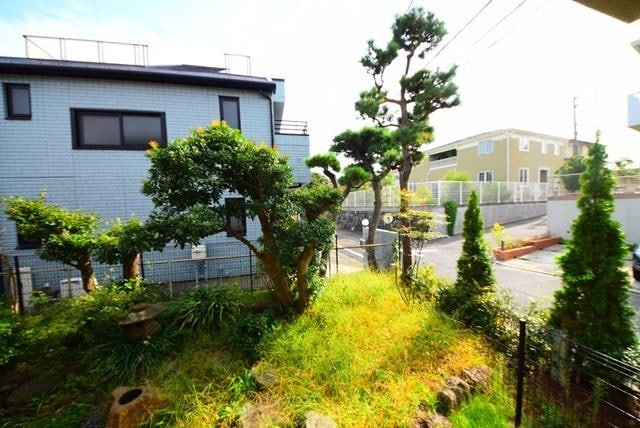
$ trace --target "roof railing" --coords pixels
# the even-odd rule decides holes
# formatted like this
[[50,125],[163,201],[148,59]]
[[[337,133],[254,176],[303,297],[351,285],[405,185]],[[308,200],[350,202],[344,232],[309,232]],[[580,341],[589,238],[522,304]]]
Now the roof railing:
[[129,43],[87,39],[29,35],[23,35],[25,42],[25,53],[27,58],[85,61],[103,63],[121,63],[145,66],[149,64],[148,55],[148,45],[142,44]]

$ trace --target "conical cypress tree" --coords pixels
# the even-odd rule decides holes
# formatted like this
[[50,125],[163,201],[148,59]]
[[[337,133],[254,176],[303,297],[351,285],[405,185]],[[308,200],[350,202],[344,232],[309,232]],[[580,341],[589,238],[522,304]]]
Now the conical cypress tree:
[[563,287],[555,293],[555,300],[551,313],[550,321],[553,326],[564,329],[570,337],[579,343],[615,357],[621,357],[626,349],[635,344],[633,321],[634,312],[629,303],[630,279],[623,269],[628,251],[620,224],[612,219],[614,208],[614,179],[611,172],[606,166],[607,155],[604,146],[597,142],[589,151],[586,161],[586,170],[580,178],[581,195],[578,202],[580,213],[571,226],[571,239],[566,246],[566,251],[558,258],[562,271]]
[[464,239],[461,257],[457,260],[457,273],[456,286],[460,291],[462,295],[471,298],[495,291],[494,286],[495,281],[493,273],[492,264],[488,247],[484,238],[483,220],[479,207],[478,198],[476,192],[472,190],[464,217],[463,228],[462,234]]

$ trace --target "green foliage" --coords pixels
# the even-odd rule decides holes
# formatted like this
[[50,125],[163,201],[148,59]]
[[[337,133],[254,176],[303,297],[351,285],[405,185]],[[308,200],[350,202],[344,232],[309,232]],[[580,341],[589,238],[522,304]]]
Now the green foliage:
[[452,288],[441,290],[439,297],[439,305],[442,310],[453,315],[467,325],[493,331],[495,322],[491,308],[495,300],[494,286],[495,282],[493,274],[492,263],[487,245],[484,238],[483,223],[476,192],[472,190],[464,217],[463,230],[463,243],[462,254],[457,263],[457,276],[455,284]]
[[629,305],[630,281],[626,270],[628,254],[625,237],[618,222],[612,219],[614,208],[614,179],[611,172],[606,166],[607,155],[603,145],[596,141],[585,161],[586,169],[580,179],[581,194],[578,200],[580,213],[571,226],[571,238],[566,244],[566,250],[558,259],[562,272],[563,287],[556,292],[550,321],[553,326],[564,329],[571,338],[581,344],[617,358],[622,357],[627,349],[636,344],[633,322],[634,311]]
[[511,420],[513,416],[511,406],[505,405],[505,402],[509,402],[510,397],[506,395],[503,397],[505,401],[496,400],[489,396],[475,395],[460,410],[456,412],[449,418],[453,426],[463,428],[497,428],[502,427],[506,428],[512,426]]
[[242,290],[234,286],[219,285],[221,286],[200,287],[173,303],[170,312],[177,326],[182,329],[187,329],[193,332],[205,331],[211,333],[221,330],[235,323],[246,308]]
[[[244,137],[239,130],[232,129],[223,122],[215,121],[209,126],[192,131],[188,137],[175,140],[166,148],[154,147],[149,151],[151,166],[148,179],[143,186],[143,193],[151,197],[156,207],[152,219],[166,225],[168,238],[174,239],[181,246],[198,243],[201,238],[224,230],[250,248],[262,264],[274,287],[274,295],[283,306],[295,307],[298,312],[304,312],[310,296],[308,277],[314,270],[310,265],[316,259],[315,254],[330,243],[336,229],[326,215],[338,209],[341,201],[341,192],[317,180],[302,188],[294,191],[292,170],[284,157],[280,157],[277,151],[263,144],[258,145]],[[257,248],[241,234],[226,225],[223,197],[226,192],[233,192],[244,198],[247,217],[259,219],[262,231],[261,245]],[[284,241],[296,244],[292,246],[281,245]]]
[[437,276],[433,265],[430,265],[417,268],[413,271],[411,280],[401,286],[400,291],[404,301],[407,303],[425,303],[433,301],[437,294],[438,290],[450,288],[452,283],[448,278]]
[[443,206],[446,218],[447,226],[447,234],[452,237],[454,234],[456,219],[457,218],[458,204],[455,200],[448,200],[443,203]]
[[575,155],[568,159],[566,159],[562,166],[556,170],[556,175],[564,175],[561,179],[565,188],[569,192],[577,192],[580,188],[580,173],[583,173],[586,169],[586,165],[584,157]]
[[12,312],[9,308],[0,304],[0,371],[11,364],[12,362],[21,357],[24,351],[20,338],[18,330],[18,316]]
[[470,172],[465,171],[453,170],[448,170],[442,178],[442,181],[461,182],[467,182],[471,180]]
[[503,244],[505,249],[513,248],[513,240],[511,236],[503,226],[496,222],[491,229],[491,234],[497,249],[498,248],[502,248]]
[[97,344],[86,351],[83,356],[83,361],[87,368],[87,373],[96,380],[111,385],[120,385],[134,383],[143,375],[166,359],[170,355],[176,352],[182,332],[178,329],[173,327],[165,327],[155,334],[142,340],[135,340],[129,337],[126,331],[114,322],[107,322],[101,325],[100,335],[93,339]]
[[318,154],[310,157],[305,160],[306,165],[310,168],[314,168],[315,167],[324,169],[328,169],[332,170],[336,172],[340,172],[341,168],[340,163],[335,153],[330,152],[328,153]]
[[263,340],[279,327],[280,324],[272,310],[268,310],[260,313],[247,315],[237,324],[236,329],[231,338],[231,341],[240,347],[246,357],[252,360],[257,360],[261,357],[262,353]]

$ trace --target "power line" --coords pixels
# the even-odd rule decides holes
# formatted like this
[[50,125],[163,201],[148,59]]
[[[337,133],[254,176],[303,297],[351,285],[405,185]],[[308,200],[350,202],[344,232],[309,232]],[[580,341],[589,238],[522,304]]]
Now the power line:
[[482,12],[491,4],[493,0],[488,0],[474,15],[471,19],[467,21],[445,45],[437,51],[433,57],[427,62],[426,67],[434,60],[463,32]]
[[519,4],[503,17],[472,44],[471,47],[472,48],[478,44],[481,41],[490,33],[503,22],[507,19],[528,1],[529,0],[522,0]]
[[407,13],[410,9],[413,4],[413,1],[415,0],[411,0],[407,8],[405,13]]

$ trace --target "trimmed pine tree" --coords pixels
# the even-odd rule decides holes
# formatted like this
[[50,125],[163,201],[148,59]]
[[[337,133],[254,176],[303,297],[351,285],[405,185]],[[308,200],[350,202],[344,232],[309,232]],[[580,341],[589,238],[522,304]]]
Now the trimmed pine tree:
[[441,290],[438,300],[438,306],[444,311],[453,315],[467,325],[479,328],[490,334],[494,332],[496,325],[492,310],[495,300],[495,281],[489,249],[484,237],[483,221],[476,192],[472,190],[464,217],[463,228],[463,244],[462,253],[457,263],[457,278],[453,287]]
[[611,218],[614,208],[613,190],[615,182],[611,172],[606,166],[607,155],[604,146],[597,141],[586,159],[586,169],[580,178],[581,195],[577,202],[580,213],[571,226],[571,238],[566,245],[566,251],[558,258],[562,271],[563,287],[555,293],[555,299],[551,312],[550,322],[552,326],[565,330],[569,337],[581,344],[617,358],[623,357],[624,352],[636,343],[633,322],[634,311],[629,303],[630,280],[625,268],[628,249],[620,224]]

